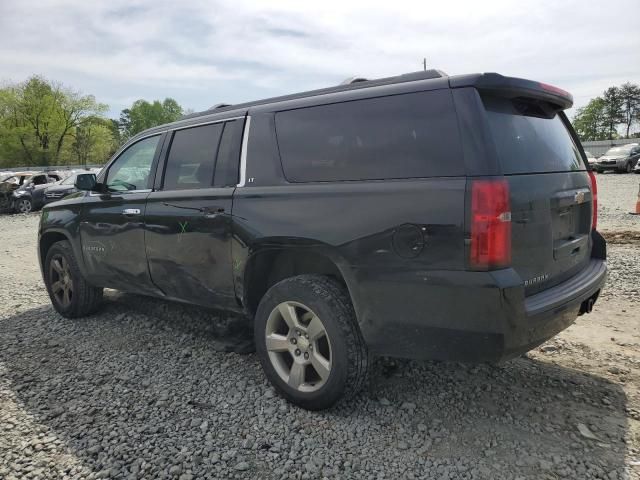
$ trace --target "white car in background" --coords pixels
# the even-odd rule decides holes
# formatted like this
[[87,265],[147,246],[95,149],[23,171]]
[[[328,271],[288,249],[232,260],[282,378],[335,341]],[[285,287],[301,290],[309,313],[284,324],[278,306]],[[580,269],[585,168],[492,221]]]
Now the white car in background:
[[595,165],[597,162],[597,158],[590,152],[586,150],[584,151],[587,158],[588,163],[591,168],[595,170]]

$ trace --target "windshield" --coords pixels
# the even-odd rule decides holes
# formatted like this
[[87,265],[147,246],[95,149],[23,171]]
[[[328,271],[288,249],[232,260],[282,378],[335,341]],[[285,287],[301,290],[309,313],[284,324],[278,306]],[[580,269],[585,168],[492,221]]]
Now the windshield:
[[610,149],[604,154],[607,155],[619,155],[624,154],[624,155],[628,154],[633,146],[634,145],[623,145],[625,146],[615,147]]
[[61,185],[72,185],[76,182],[75,181],[77,175],[75,174],[68,177],[60,182]]

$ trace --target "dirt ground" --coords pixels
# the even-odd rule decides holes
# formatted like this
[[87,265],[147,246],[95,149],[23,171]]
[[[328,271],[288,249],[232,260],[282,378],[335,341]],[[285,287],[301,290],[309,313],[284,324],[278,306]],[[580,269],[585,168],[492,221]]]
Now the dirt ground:
[[541,347],[505,365],[472,365],[377,360],[368,390],[352,402],[326,412],[310,413],[291,406],[277,397],[265,381],[254,354],[233,353],[237,332],[200,309],[109,291],[102,312],[86,320],[67,320],[54,313],[42,285],[36,254],[37,214],[0,217],[0,479],[21,478],[326,478],[409,478],[550,479],[565,478],[640,479],[640,218],[626,213],[633,208],[640,175],[600,175],[601,227],[608,241],[609,280],[592,314],[579,317],[575,324]]

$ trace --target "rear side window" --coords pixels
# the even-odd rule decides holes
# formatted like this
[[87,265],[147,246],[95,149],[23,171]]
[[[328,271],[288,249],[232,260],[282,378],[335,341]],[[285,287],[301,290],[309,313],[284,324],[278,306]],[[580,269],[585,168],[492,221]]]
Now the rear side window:
[[213,183],[213,178],[216,155],[223,127],[222,123],[199,126],[176,131],[173,137],[167,160],[163,186],[164,190],[194,189],[211,187]]
[[346,180],[365,180],[464,175],[464,168],[454,108],[449,90],[438,90],[339,103],[280,112],[275,115],[277,136],[285,177],[292,182],[335,181]]
[[224,129],[221,140],[216,163],[214,179],[214,186],[221,187],[233,186],[238,185],[240,154],[244,121],[238,120],[225,123]]
[[565,125],[558,114],[545,112],[543,107],[521,100],[511,100],[493,97],[483,98],[492,134],[504,174],[541,173],[587,170],[578,149]]

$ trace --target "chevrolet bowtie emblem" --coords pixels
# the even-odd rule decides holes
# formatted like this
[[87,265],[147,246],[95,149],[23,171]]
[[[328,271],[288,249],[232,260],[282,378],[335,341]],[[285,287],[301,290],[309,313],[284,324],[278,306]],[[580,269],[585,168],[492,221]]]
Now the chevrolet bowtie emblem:
[[576,192],[574,198],[575,202],[578,204],[583,203],[585,195],[585,193],[583,192]]

